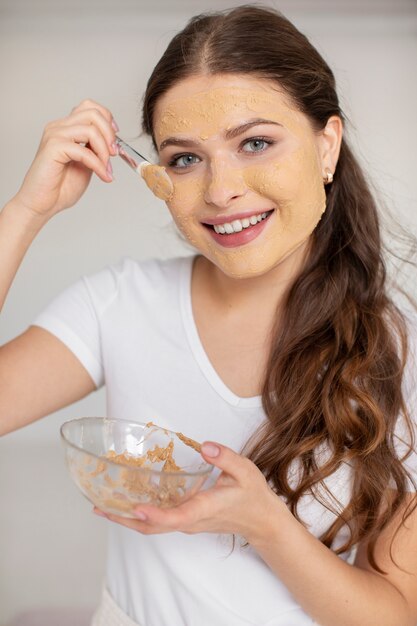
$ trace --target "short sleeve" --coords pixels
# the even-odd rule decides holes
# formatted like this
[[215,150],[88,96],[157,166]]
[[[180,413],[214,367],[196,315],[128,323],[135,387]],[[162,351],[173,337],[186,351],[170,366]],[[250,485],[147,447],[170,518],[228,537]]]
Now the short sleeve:
[[107,268],[89,277],[84,277],[65,290],[48,305],[34,320],[31,324],[44,328],[63,342],[74,354],[89,373],[97,388],[101,387],[104,383],[104,373],[102,353],[101,328],[101,319],[105,311],[116,296],[117,290],[117,273],[111,268]]
[[[405,314],[408,333],[408,349],[407,360],[404,372],[403,385],[403,390],[404,398],[411,424],[411,430],[406,426],[403,416],[399,417],[394,435],[396,448],[397,453],[400,459],[412,448],[410,454],[403,460],[403,464],[417,485],[417,316],[414,312]],[[415,486],[408,480],[408,491],[415,491]]]

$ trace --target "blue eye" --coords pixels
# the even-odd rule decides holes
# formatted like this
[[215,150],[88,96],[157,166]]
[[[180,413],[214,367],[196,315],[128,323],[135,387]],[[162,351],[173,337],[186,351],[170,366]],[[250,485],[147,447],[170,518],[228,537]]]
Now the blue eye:
[[262,152],[266,150],[268,145],[271,145],[272,142],[267,140],[263,138],[254,138],[247,141],[243,144],[243,151],[246,152],[253,153],[258,152]]
[[179,156],[174,157],[169,163],[169,167],[186,168],[201,161],[196,155],[190,154],[184,154]]

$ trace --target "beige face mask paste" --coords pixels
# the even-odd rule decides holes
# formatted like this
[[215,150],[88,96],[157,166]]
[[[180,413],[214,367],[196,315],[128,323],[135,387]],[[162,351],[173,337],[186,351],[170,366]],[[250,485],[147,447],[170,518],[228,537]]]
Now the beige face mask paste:
[[173,185],[166,172],[165,168],[158,165],[150,165],[152,164],[140,167],[140,173],[149,188],[154,194],[157,197],[165,201],[171,200],[173,196]]

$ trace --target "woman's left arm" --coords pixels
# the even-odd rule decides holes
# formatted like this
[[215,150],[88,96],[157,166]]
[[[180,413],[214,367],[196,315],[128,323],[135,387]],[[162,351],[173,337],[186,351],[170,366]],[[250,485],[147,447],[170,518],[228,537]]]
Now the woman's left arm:
[[[390,558],[390,547],[400,516],[379,536],[375,551],[375,558],[378,566],[387,573],[382,575],[373,569],[367,558],[365,544],[359,546],[354,564],[348,564],[326,547],[291,516],[282,515],[280,519],[269,523],[269,536],[260,537],[252,544],[262,558],[290,590],[303,609],[322,626],[417,626],[417,514],[415,510],[394,540],[392,551],[397,567]],[[407,497],[407,505],[413,496]]]
[[[205,443],[202,449],[203,458],[223,470],[215,486],[194,496],[188,501],[172,509],[162,509],[148,505],[138,507],[136,521],[110,515],[104,517],[145,534],[152,534],[176,531],[192,534],[200,532],[233,533],[243,536],[289,590],[306,613],[322,626],[417,626],[417,511],[412,514],[394,540],[393,556],[400,569],[390,560],[390,543],[398,523],[396,518],[380,536],[376,546],[376,562],[387,574],[382,576],[372,568],[366,557],[366,546],[359,547],[354,565],[348,564],[326,547],[295,519],[284,503],[270,488],[261,472],[252,462],[228,448],[217,444]],[[216,456],[209,453],[217,448],[219,452]],[[104,515],[96,509],[96,513]]]

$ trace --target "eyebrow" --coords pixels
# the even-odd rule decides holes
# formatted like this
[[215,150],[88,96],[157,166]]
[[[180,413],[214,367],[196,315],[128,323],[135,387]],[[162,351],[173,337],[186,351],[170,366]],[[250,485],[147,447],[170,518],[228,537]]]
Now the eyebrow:
[[[254,126],[265,124],[270,124],[283,127],[283,125],[275,121],[261,118],[257,118],[230,129],[227,129],[225,133],[225,138],[229,140],[234,138],[242,134]],[[170,146],[192,147],[196,147],[200,145],[200,142],[187,138],[168,137],[160,144],[159,151],[162,151],[165,147]]]

